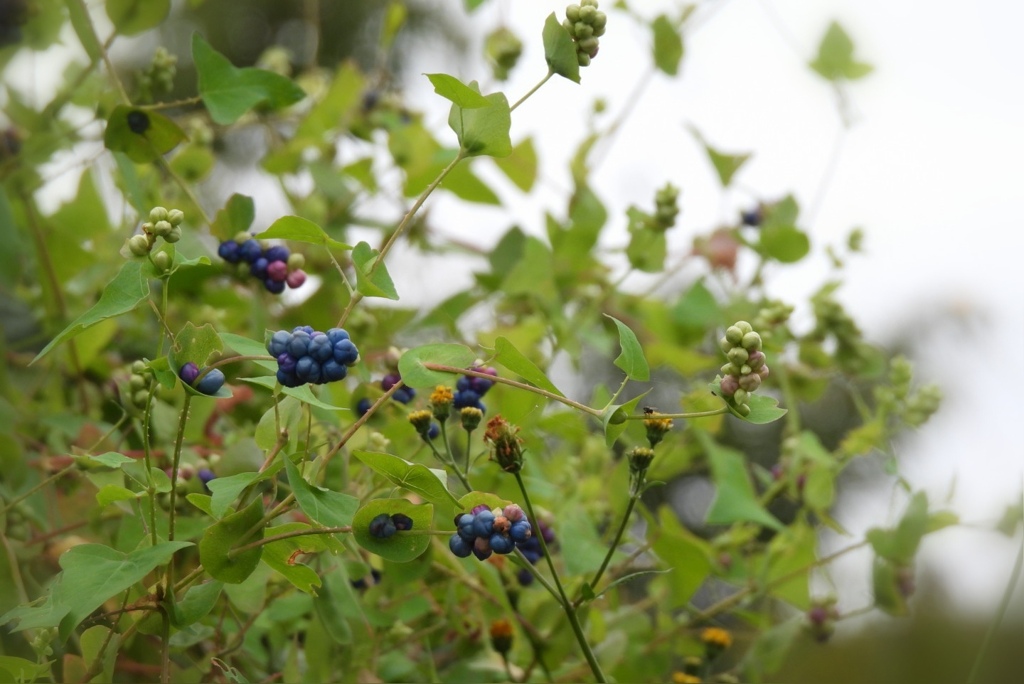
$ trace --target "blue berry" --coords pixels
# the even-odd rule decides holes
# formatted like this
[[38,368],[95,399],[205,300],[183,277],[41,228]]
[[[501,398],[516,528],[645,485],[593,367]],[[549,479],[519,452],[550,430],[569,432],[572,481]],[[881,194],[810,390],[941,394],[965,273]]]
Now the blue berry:
[[512,523],[509,533],[510,538],[515,542],[520,543],[526,542],[532,535],[532,528],[529,522],[525,520],[522,520]]
[[488,538],[478,537],[473,544],[472,552],[481,561],[485,560],[491,556],[493,551],[490,547]]
[[449,543],[449,547],[452,553],[458,557],[463,558],[470,556],[473,551],[471,544],[458,534],[451,536]]
[[392,395],[393,399],[403,404],[407,404],[412,401],[415,395],[414,391],[407,387],[402,387]]
[[397,530],[404,531],[411,530],[413,527],[413,520],[405,514],[398,513],[392,515],[391,519]]
[[256,278],[264,281],[267,277],[267,268],[269,264],[268,260],[263,257],[260,257],[251,262],[250,274]]
[[338,328],[331,328],[326,333],[329,340],[331,341],[332,345],[336,345],[339,341],[351,339],[346,330]]
[[249,239],[240,245],[239,250],[240,259],[251,264],[262,256],[263,251],[257,240]]
[[267,260],[268,262],[279,261],[287,261],[290,255],[288,248],[280,245],[276,245],[268,248],[263,255]]
[[294,371],[286,371],[279,369],[276,374],[276,378],[281,385],[285,387],[297,387],[303,384],[297,377]]
[[199,374],[200,370],[196,364],[192,362],[187,362],[179,368],[179,378],[186,384],[191,385]]
[[355,410],[358,416],[361,417],[367,413],[371,407],[373,402],[367,398],[362,398],[357,402]]
[[287,346],[289,342],[292,338],[291,334],[283,330],[279,330],[274,333],[271,338],[266,347],[269,354],[276,357],[286,352]]
[[333,382],[341,380],[345,378],[347,374],[347,367],[337,363],[332,359],[330,359],[321,365],[321,372],[324,382]]
[[308,351],[309,356],[319,363],[323,363],[334,356],[334,351],[329,340],[325,334],[320,332],[316,332],[311,336]]
[[287,352],[297,359],[307,356],[307,354],[310,338],[309,334],[302,330],[296,330],[293,334],[291,339],[287,346]]
[[348,366],[355,364],[358,359],[359,353],[355,345],[348,339],[341,339],[333,343],[332,349],[334,358],[338,363]]
[[216,476],[213,471],[208,468],[202,468],[197,471],[197,475],[199,479],[203,484],[204,488],[208,490],[207,486],[210,481],[216,478]]
[[198,383],[195,388],[199,392],[206,395],[212,395],[217,393],[225,383],[225,377],[223,372],[218,369],[213,369],[204,377]]
[[438,423],[432,422],[429,427],[427,434],[427,438],[431,440],[435,439],[439,436],[440,432],[440,427]]
[[281,294],[285,288],[285,283],[282,281],[277,281],[267,277],[263,282],[267,291],[273,294]]
[[287,373],[294,373],[297,360],[290,354],[286,352],[278,355],[277,360],[279,369]]
[[475,516],[472,514],[463,514],[457,521],[457,531],[458,535],[468,542],[472,542],[477,536],[475,532],[475,524],[474,526]]
[[218,255],[227,262],[232,264],[237,263],[241,260],[240,249],[240,245],[232,239],[221,243],[218,248]]
[[295,374],[302,382],[317,383],[319,382],[321,370],[320,364],[307,355],[297,360],[295,368]]
[[467,376],[459,376],[459,377],[456,383],[456,391],[465,391],[470,389],[470,378]]
[[500,534],[493,534],[489,539],[490,548],[496,553],[503,555],[511,553],[515,547],[515,542],[510,538]]
[[517,575],[517,579],[520,585],[525,587],[530,585],[534,582],[534,578],[531,572],[524,568],[518,571]]
[[453,401],[454,408],[458,409],[470,407],[479,408],[480,402],[480,395],[476,392],[469,389],[454,392]]
[[370,535],[376,538],[385,539],[391,537],[397,532],[397,528],[389,514],[382,513],[371,520],[368,527]]
[[311,326],[305,325],[307,326],[297,326],[293,329],[292,333],[297,333],[301,331],[306,333],[307,335],[312,336],[315,331]]
[[477,537],[486,539],[490,537],[493,532],[493,525],[495,517],[491,511],[482,511],[475,516],[473,525],[473,529]]
[[[367,582],[366,575],[357,580],[351,580],[350,583],[352,587],[361,590],[366,589],[371,585]],[[382,574],[378,569],[372,568],[368,576],[371,578],[373,586],[381,582]]]

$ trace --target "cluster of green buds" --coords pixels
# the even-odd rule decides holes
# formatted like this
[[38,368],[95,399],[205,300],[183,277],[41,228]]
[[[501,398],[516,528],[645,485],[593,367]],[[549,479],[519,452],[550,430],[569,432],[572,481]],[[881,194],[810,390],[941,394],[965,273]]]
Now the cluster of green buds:
[[916,392],[911,392],[912,366],[904,356],[895,356],[890,363],[888,385],[881,385],[875,388],[874,393],[879,410],[885,413],[897,415],[903,422],[912,427],[918,427],[926,422],[939,408],[943,397],[938,385],[931,384],[920,387]]
[[136,409],[140,411],[144,410],[149,400],[150,370],[145,362],[140,360],[134,362],[131,367],[131,373],[129,381],[128,404],[130,408]]
[[144,102],[152,102],[155,95],[170,93],[173,89],[173,82],[176,72],[177,57],[161,46],[155,50],[151,63],[143,70],[138,73],[137,84],[139,91],[139,99]]
[[[177,209],[170,210],[159,206],[152,209],[149,215],[149,221],[142,224],[142,233],[133,236],[127,240],[127,248],[133,256],[142,257],[150,254],[157,239],[161,238],[168,243],[176,243],[181,239],[182,233],[180,226],[184,218],[183,212]],[[154,256],[154,264],[163,272],[170,264],[170,256],[165,253],[161,253]],[[162,256],[159,264],[156,258]]]
[[812,296],[811,301],[816,322],[814,328],[809,335],[810,340],[823,341],[830,335],[836,340],[835,359],[839,366],[846,372],[859,372],[870,362],[870,348],[864,343],[861,332],[854,320],[834,297],[833,294],[839,283],[833,283],[826,286]]
[[487,36],[485,43],[486,54],[492,66],[494,77],[501,82],[507,79],[510,71],[515,67],[522,53],[523,44],[516,34],[506,27],[500,27]]
[[578,63],[582,67],[589,66],[599,49],[599,37],[605,33],[607,21],[607,14],[598,10],[598,0],[581,0],[579,5],[569,5],[566,9],[566,18],[563,22],[564,27],[573,39],[576,45]]
[[657,191],[655,197],[655,203],[654,228],[660,231],[668,230],[674,226],[680,210],[678,206],[679,189],[675,187],[669,182],[665,186]]
[[751,412],[747,401],[749,395],[758,389],[762,381],[769,373],[765,355],[761,350],[762,340],[759,334],[753,330],[751,324],[745,321],[739,321],[727,329],[719,343],[729,362],[720,368],[723,375],[720,385],[723,396],[731,398],[737,412],[745,416]]

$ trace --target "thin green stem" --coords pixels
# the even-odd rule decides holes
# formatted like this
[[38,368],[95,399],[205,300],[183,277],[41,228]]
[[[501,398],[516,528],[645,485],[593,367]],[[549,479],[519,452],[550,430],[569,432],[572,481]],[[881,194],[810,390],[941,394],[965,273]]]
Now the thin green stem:
[[498,376],[494,376],[468,369],[433,363],[423,363],[426,369],[481,378],[497,383],[506,385],[538,394],[551,400],[556,401],[596,417],[601,417],[604,412],[543,389],[527,384]]
[[192,395],[186,392],[180,415],[176,438],[172,465],[169,518],[168,541],[174,541],[176,512],[177,481],[181,452],[190,406]]
[[143,414],[142,429],[143,457],[146,470],[146,477],[149,511],[150,535],[151,543],[156,546],[158,539],[156,521],[156,503],[155,499],[156,493],[152,477],[152,449],[150,437],[150,423],[156,383],[155,377],[150,381],[149,392]]
[[[559,600],[586,660],[597,681],[603,683],[607,681],[603,672],[587,640],[575,610],[564,590],[543,536],[538,530],[537,537],[541,546],[541,550],[548,566],[558,593]],[[523,496],[523,502],[527,509],[530,520],[539,521],[532,506],[525,484],[520,473],[514,473],[518,485]]]
[[521,561],[527,570],[549,593],[555,600],[561,603],[561,598],[558,591],[529,560],[520,550],[518,547],[514,547],[514,552]]
[[473,490],[466,476],[461,470],[455,461],[453,457],[447,458],[437,449],[432,440],[423,439],[438,460],[447,467],[451,468],[468,492],[472,492]]
[[297,530],[272,536],[257,540],[239,547],[232,548],[227,554],[227,558],[231,559],[245,552],[267,544],[288,539],[297,537],[324,534],[339,534],[352,532],[351,526],[342,526],[340,527],[317,528],[305,530]]
[[[728,406],[722,406],[721,408],[705,411],[677,413],[657,413],[656,417],[659,419],[691,419],[725,414],[729,412]],[[644,420],[650,417],[642,414],[640,414],[626,416],[625,420]]]
[[[630,519],[632,512],[639,497],[639,493],[634,493],[630,497],[620,525],[603,561],[590,583],[590,587],[596,592],[596,588],[604,573],[609,565],[614,553],[620,542]],[[581,595],[573,602],[573,607],[577,608],[582,604],[583,600]],[[637,489],[641,489],[643,481],[642,479]]]
[[967,684],[975,684],[978,680],[981,670],[981,666],[990,648],[992,640],[997,630],[1001,625],[1014,594],[1024,563],[1024,539],[1023,539],[1000,605],[994,620],[989,625],[967,679]]
[[[455,167],[466,157],[466,151],[460,149],[457,155],[421,193],[394,231],[381,248],[367,275],[371,277],[384,261],[386,256],[396,241],[402,234],[410,223],[413,217],[432,193]],[[354,308],[361,301],[363,294],[355,292],[349,301],[339,320],[338,327],[342,327]]]
[[543,86],[547,81],[551,79],[554,74],[553,70],[549,69],[548,73],[533,87],[510,107],[510,112],[514,111]]

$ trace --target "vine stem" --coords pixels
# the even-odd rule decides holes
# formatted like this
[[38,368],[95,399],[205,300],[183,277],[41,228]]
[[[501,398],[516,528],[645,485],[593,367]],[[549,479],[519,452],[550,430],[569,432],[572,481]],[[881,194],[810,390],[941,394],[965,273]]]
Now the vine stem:
[[[639,493],[632,493],[631,494],[621,522],[614,539],[602,563],[590,583],[591,589],[595,591],[598,583],[609,565],[614,553],[620,542],[627,526],[633,510],[639,497]],[[573,603],[574,609],[578,608],[583,602],[583,597],[579,596]],[[637,492],[642,489],[643,479],[641,478],[636,488]]]
[[494,376],[469,369],[459,368],[442,364],[424,363],[423,366],[429,370],[444,372],[482,378],[497,383],[507,385],[538,394],[551,400],[556,401],[589,414],[596,417],[601,417],[603,412],[565,397],[531,385],[498,376]]
[[[725,414],[729,412],[728,406],[724,406],[713,410],[685,413],[657,413],[656,418],[661,419],[688,419],[706,417]],[[650,417],[640,414],[626,416],[626,420],[644,420]]]
[[516,109],[541,88],[554,74],[553,70],[549,69],[548,73],[533,87],[510,107],[510,113]]
[[175,527],[175,515],[176,497],[177,489],[176,484],[185,429],[187,422],[192,394],[186,393],[179,419],[177,434],[175,440],[175,446],[172,465],[169,518],[168,541],[174,541]]
[[[421,193],[381,248],[376,258],[370,268],[367,275],[372,275],[383,262],[386,256],[396,241],[406,229],[412,218],[422,206],[426,200],[448,175],[466,156],[466,150],[460,149],[456,156]],[[350,314],[363,297],[361,293],[355,292],[349,301],[339,320],[338,327],[343,327]]]
[[[596,658],[587,640],[575,610],[565,592],[542,534],[538,532],[537,536],[545,559],[551,573],[563,609],[570,623],[571,627],[591,670],[597,681],[603,684],[607,681],[599,663]],[[517,471],[514,475],[523,497],[523,501],[527,509],[530,520],[540,521],[536,516],[521,474]]]
[[331,534],[352,533],[351,525],[338,527],[318,528],[306,530],[297,530],[268,537],[263,538],[242,546],[233,548],[227,552],[227,558],[231,559],[245,552],[267,544],[291,538],[323,534]]
[[995,618],[989,625],[967,679],[967,684],[973,684],[978,680],[982,664],[989,650],[993,636],[1002,623],[1015,591],[1017,583],[1020,578],[1022,567],[1024,563],[1024,540],[1023,538],[1016,560]]

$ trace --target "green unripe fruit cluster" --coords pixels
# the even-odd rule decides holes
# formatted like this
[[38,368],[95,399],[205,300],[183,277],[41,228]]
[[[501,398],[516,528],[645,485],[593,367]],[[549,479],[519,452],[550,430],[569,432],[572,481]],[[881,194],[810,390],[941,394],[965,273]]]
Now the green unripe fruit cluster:
[[512,31],[505,27],[500,27],[488,35],[485,42],[485,50],[491,64],[495,78],[502,81],[507,79],[510,71],[515,67],[522,53],[523,45],[520,39]]
[[655,228],[664,231],[674,226],[678,215],[680,211],[678,205],[679,189],[668,183],[655,194]]
[[154,94],[169,93],[173,90],[173,83],[176,72],[177,57],[169,52],[163,47],[158,47],[154,53],[151,63],[146,69],[138,73],[137,84],[140,91],[141,99],[147,101],[152,100]]
[[[161,238],[165,241],[172,244],[178,242],[182,236],[180,225],[184,219],[184,213],[177,209],[168,209],[159,206],[153,208],[149,214],[149,221],[142,224],[142,233],[129,238],[126,244],[128,252],[135,257],[147,256],[152,250],[157,238]],[[159,255],[154,258],[154,264],[161,273],[166,272],[170,265],[170,257],[166,255],[160,260],[166,259],[167,263],[162,266],[156,260]]]
[[725,330],[725,335],[719,340],[719,346],[730,362],[720,367],[723,375],[720,386],[723,395],[731,398],[737,411],[745,416],[751,412],[747,400],[750,394],[757,390],[769,373],[765,355],[762,350],[762,338],[747,321],[739,321]]
[[139,410],[140,411],[144,410],[149,400],[150,371],[146,364],[142,361],[135,361],[131,367],[131,375],[129,376],[127,396],[123,402],[126,408]]
[[599,37],[604,35],[607,22],[607,15],[598,9],[598,0],[581,0],[580,4],[566,6],[566,18],[563,22],[563,26],[573,39],[576,44],[578,64],[583,67],[588,66],[599,50]]

